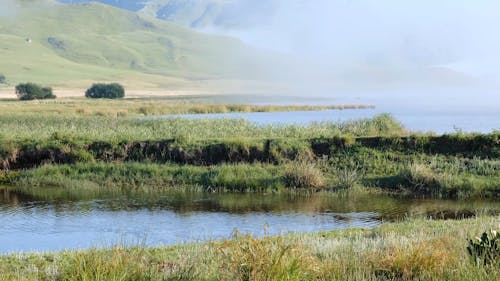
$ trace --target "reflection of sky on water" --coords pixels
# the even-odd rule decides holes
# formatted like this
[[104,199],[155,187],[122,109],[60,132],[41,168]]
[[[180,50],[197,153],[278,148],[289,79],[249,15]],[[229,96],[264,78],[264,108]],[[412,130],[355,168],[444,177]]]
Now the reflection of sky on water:
[[10,191],[0,192],[0,216],[2,220],[0,231],[0,253],[23,251],[48,251],[72,248],[104,247],[118,243],[133,245],[170,245],[178,243],[214,239],[229,238],[235,230],[241,233],[251,233],[255,235],[272,235],[290,232],[311,232],[356,227],[371,228],[385,221],[416,215],[439,217],[440,212],[449,216],[474,213],[475,210],[500,210],[499,202],[436,200],[417,200],[374,195],[342,196],[338,197],[332,194],[318,194],[309,196],[272,194],[217,194],[195,193],[190,194],[166,192],[159,194],[107,194],[97,195],[92,199],[82,193],[82,199],[78,199],[78,194],[72,197],[63,198],[47,189],[47,193],[38,197]]

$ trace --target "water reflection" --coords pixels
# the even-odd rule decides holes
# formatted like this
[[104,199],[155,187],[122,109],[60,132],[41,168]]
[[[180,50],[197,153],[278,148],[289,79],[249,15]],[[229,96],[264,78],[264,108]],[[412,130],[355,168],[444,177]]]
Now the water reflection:
[[401,198],[370,194],[344,195],[323,193],[303,195],[299,194],[228,194],[163,191],[150,192],[130,191],[93,191],[41,188],[28,191],[0,189],[0,215],[3,221],[0,231],[0,252],[40,250],[56,250],[70,248],[82,248],[94,246],[105,246],[115,243],[143,243],[149,245],[169,245],[182,242],[229,237],[234,230],[260,235],[266,231],[271,234],[275,234],[293,231],[316,231],[357,227],[373,227],[384,221],[401,219],[410,216],[428,216],[445,219],[472,216],[478,213],[497,213],[500,209],[500,203],[492,201],[457,201]]

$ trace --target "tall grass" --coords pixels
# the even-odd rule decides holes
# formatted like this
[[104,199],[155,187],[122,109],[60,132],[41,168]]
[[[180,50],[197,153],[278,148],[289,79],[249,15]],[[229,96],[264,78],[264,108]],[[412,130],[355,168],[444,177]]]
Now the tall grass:
[[334,105],[263,105],[241,104],[229,104],[215,103],[201,99],[188,100],[176,99],[149,99],[101,100],[66,99],[51,101],[33,101],[29,102],[9,101],[4,101],[0,102],[0,116],[17,115],[32,115],[85,116],[97,116],[120,117],[147,116],[177,114],[200,114],[223,113],[246,112],[272,112],[305,111],[340,110],[353,109],[374,109],[373,105],[356,104]]
[[[279,163],[259,162],[248,162],[222,163],[211,165],[182,165],[171,163],[148,162],[147,158],[142,162],[125,161],[121,162],[88,161],[71,164],[49,164],[23,171],[4,171],[0,173],[0,183],[22,186],[78,188],[85,187],[102,188],[154,189],[195,187],[207,190],[250,192],[280,190],[287,188],[315,190],[351,190],[357,187],[366,187],[391,193],[402,193],[420,196],[427,196],[449,198],[498,198],[500,194],[500,172],[496,168],[496,160],[469,160],[465,158],[440,156],[387,154],[374,150],[367,150],[363,153],[357,152],[353,154],[345,152],[320,159],[305,159],[287,160]],[[477,163],[464,168],[460,163],[470,163]]]
[[0,134],[9,139],[31,139],[40,140],[47,139],[55,133],[71,136],[76,139],[91,140],[152,140],[173,138],[196,139],[251,138],[307,138],[335,136],[342,134],[362,135],[383,134],[399,134],[404,133],[403,127],[384,126],[380,127],[380,117],[389,123],[396,122],[393,118],[385,115],[369,119],[337,123],[331,122],[324,122],[307,125],[272,125],[262,126],[240,119],[218,119],[192,120],[180,118],[176,118],[149,120],[143,120],[128,118],[117,118],[101,116],[85,117],[59,116],[15,115],[0,116]]
[[69,251],[43,254],[21,254],[0,256],[0,276],[2,280],[153,280],[335,280],[476,280],[481,281],[500,280],[500,271],[495,267],[479,266],[472,262],[466,250],[467,240],[499,225],[499,217],[482,217],[459,221],[443,221],[411,220],[400,223],[391,223],[369,230],[355,229],[309,234],[292,234],[288,236],[256,238],[245,235],[238,235],[226,241],[217,241],[201,244],[191,244],[165,248],[150,248],[138,247],[126,249],[118,246],[108,250]]
[[[433,159],[429,164],[417,163],[409,164],[406,169],[402,170],[401,177],[407,182],[402,185],[406,185],[413,193],[433,195],[448,197],[467,197],[471,196],[494,197],[499,196],[500,190],[498,183],[500,179],[497,167],[497,161],[479,160],[474,160],[454,159],[450,161],[437,160]],[[470,163],[466,167],[462,163]]]
[[247,191],[251,192],[277,190],[283,189],[286,185],[282,179],[283,169],[277,166],[244,164],[212,166],[207,167],[193,166],[166,165],[137,163],[108,164],[104,163],[79,163],[74,165],[47,165],[36,169],[28,170],[9,178],[11,184],[22,186],[29,186],[33,188],[44,187],[85,188],[89,189],[120,188],[139,189],[146,188],[151,189],[184,188],[189,187],[212,191]]

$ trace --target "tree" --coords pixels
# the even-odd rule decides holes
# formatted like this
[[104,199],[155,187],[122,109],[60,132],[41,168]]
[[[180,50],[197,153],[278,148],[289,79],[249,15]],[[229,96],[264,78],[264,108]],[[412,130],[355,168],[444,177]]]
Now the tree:
[[16,94],[20,100],[25,100],[46,99],[55,99],[56,97],[53,93],[51,88],[49,87],[43,87],[33,83],[25,83],[23,84],[18,84],[15,89],[16,90]]
[[7,80],[6,82],[6,78],[5,75],[1,74],[0,75],[0,84],[6,84]]
[[103,98],[112,99],[123,98],[125,95],[125,91],[123,86],[117,83],[105,84],[104,84],[98,83],[100,84],[95,84],[85,92],[85,96],[88,98]]

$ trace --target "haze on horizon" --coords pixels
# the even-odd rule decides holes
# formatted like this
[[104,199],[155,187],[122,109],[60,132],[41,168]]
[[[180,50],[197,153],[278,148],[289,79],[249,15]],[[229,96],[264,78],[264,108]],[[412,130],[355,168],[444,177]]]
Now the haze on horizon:
[[[129,6],[143,13],[153,5],[163,5],[170,14],[162,15],[167,19],[190,28],[209,33],[235,36],[250,45],[284,54],[290,61],[286,67],[277,68],[272,65],[261,67],[270,79],[278,78],[291,84],[298,94],[306,90],[327,94],[353,90],[357,92],[391,89],[408,92],[417,91],[433,95],[436,91],[454,93],[458,90],[468,93],[479,91],[496,92],[498,85],[500,57],[500,34],[495,30],[500,24],[500,2],[493,0],[339,0],[185,0],[98,0],[121,8]],[[15,15],[15,0],[4,0],[4,7],[11,7],[11,13],[2,8],[1,16]],[[85,0],[58,0],[62,2],[90,2]],[[197,6],[200,11],[185,11]],[[206,16],[211,13],[215,13],[211,18]]]

